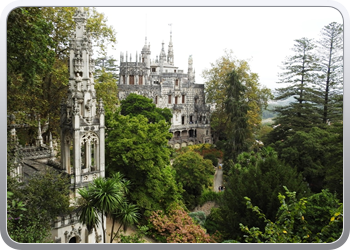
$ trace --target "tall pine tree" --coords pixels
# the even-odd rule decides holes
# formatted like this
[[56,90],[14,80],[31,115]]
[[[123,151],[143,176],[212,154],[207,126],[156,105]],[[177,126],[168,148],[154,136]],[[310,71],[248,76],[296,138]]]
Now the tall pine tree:
[[276,111],[279,115],[275,120],[277,124],[280,124],[280,128],[273,133],[280,133],[275,137],[282,140],[289,134],[294,131],[301,130],[307,130],[320,123],[320,117],[314,112],[315,108],[315,104],[314,102],[316,94],[313,84],[316,78],[316,73],[318,69],[317,58],[314,52],[315,46],[313,40],[306,38],[296,40],[293,48],[294,54],[286,59],[283,63],[283,71],[279,76],[280,82],[288,85],[282,88],[278,88],[275,100],[284,100],[290,98],[294,98],[290,105],[282,107],[277,107]]
[[319,92],[317,102],[320,107],[320,113],[322,118],[322,122],[332,121],[333,122],[342,120],[343,94],[342,87],[343,89],[343,25],[333,22],[323,28],[321,32],[321,37],[318,41],[318,52],[320,73],[316,88]]

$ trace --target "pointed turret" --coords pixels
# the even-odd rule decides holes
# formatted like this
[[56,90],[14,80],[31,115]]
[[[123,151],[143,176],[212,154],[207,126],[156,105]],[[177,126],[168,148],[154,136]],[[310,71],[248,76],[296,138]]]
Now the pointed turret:
[[[173,65],[174,65],[174,54],[173,50],[172,35],[172,31],[170,28],[170,39],[168,47],[168,53],[167,60],[168,64]],[[169,24],[170,27],[172,27],[172,24]]]
[[194,77],[193,66],[193,62],[192,55],[190,55],[188,61],[188,79],[190,82],[194,82]]
[[[145,43],[143,49],[142,47],[141,56],[141,62],[146,64],[145,65],[145,66],[147,70],[148,71],[150,70],[150,65],[151,61],[150,57],[151,53],[150,48],[150,44],[147,45],[147,37],[145,37]],[[151,72],[147,72],[147,75],[149,75],[149,73]]]
[[162,63],[163,61],[163,64],[166,60],[166,54],[164,48],[164,40],[162,43],[162,47],[159,57],[160,63]]

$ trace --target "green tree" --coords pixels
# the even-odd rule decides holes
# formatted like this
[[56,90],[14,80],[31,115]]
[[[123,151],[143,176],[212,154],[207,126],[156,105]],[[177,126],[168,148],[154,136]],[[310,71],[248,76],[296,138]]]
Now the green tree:
[[52,38],[46,35],[52,33],[54,27],[51,22],[46,22],[42,12],[42,8],[29,7],[31,8],[17,8],[10,12],[7,22],[7,79],[8,89],[12,90],[16,86],[24,83],[27,88],[34,86],[39,79],[37,78],[43,75],[50,70],[53,64],[54,53],[50,48],[54,46],[54,42]]
[[88,188],[78,189],[78,195],[79,193],[80,197],[77,202],[78,209],[79,213],[79,221],[85,225],[90,232],[93,228],[95,231],[95,235],[96,243],[98,243],[98,233],[97,228],[100,222],[99,212],[98,211],[96,207],[95,207]]
[[108,72],[104,69],[102,69],[97,80],[95,84],[96,95],[98,100],[101,98],[103,101],[104,108],[111,111],[112,112],[116,112],[117,110],[117,105],[119,102],[117,95],[118,97],[117,83],[117,79],[115,78],[114,77],[112,73]]
[[185,191],[183,195],[184,202],[188,209],[193,209],[199,202],[200,197],[205,188],[209,187],[212,183],[211,175],[213,175],[215,171],[212,164],[210,160],[203,159],[199,154],[192,151],[187,152],[182,154],[175,158],[172,166],[176,171],[176,178],[177,182],[182,184],[182,186]]
[[13,194],[11,197],[12,203],[15,201],[17,213],[19,209],[19,204],[25,204],[25,210],[21,210],[21,217],[16,214],[11,214],[16,218],[20,218],[17,220],[12,220],[8,226],[9,235],[14,237],[12,239],[18,242],[25,243],[32,243],[47,242],[50,235],[51,225],[51,221],[55,220],[57,216],[69,211],[69,184],[70,180],[67,176],[52,169],[48,168],[48,169],[35,174],[29,178],[24,182],[19,183],[9,182],[8,190]]
[[236,160],[236,157],[242,152],[247,149],[246,140],[249,136],[248,123],[248,118],[247,114],[249,109],[247,102],[244,99],[246,88],[239,80],[238,75],[234,70],[228,75],[227,82],[227,95],[226,99],[224,103],[225,110],[227,117],[227,122],[226,122],[228,131],[226,132],[227,136],[227,140],[225,145],[224,156],[224,163],[231,159],[232,160]]
[[[129,202],[123,202],[112,214],[113,223],[112,225],[111,232],[111,236],[110,243],[112,243],[115,238],[119,236],[119,232],[122,226],[123,226],[123,230],[126,231],[127,227],[127,226],[132,225],[138,222],[140,215],[138,212],[138,208],[136,205],[128,203]],[[114,228],[114,224],[116,220],[119,220],[120,224],[119,228],[118,228],[116,233],[114,234],[113,230]]]
[[153,103],[152,99],[139,95],[132,93],[127,96],[127,98],[121,101],[121,114],[124,115],[128,115],[133,116],[142,115],[146,117],[151,123],[159,122],[160,120],[164,120],[170,123],[172,116],[171,110],[167,108],[157,108],[155,104]]
[[209,234],[213,234],[217,232],[222,231],[221,228],[222,223],[223,225],[223,217],[222,217],[220,208],[216,207],[214,207],[210,210],[210,214],[207,217],[205,221],[204,227],[207,231]]
[[328,165],[326,165],[325,184],[324,188],[329,189],[332,193],[336,193],[341,201],[343,198],[343,188],[344,190],[343,181],[343,172],[344,168],[343,161],[343,123],[334,123],[333,125],[328,127],[328,132],[334,135],[330,141],[331,147],[329,148],[331,156],[330,155],[330,160]]
[[316,108],[314,103],[316,94],[313,85],[316,79],[316,73],[318,69],[317,58],[314,52],[315,46],[313,40],[306,38],[296,39],[293,49],[294,54],[286,58],[282,68],[283,72],[279,74],[280,82],[278,83],[287,84],[287,86],[282,88],[278,88],[275,100],[284,100],[288,98],[293,97],[295,101],[286,106],[275,107],[275,111],[278,115],[275,119],[275,124],[280,124],[280,127],[272,132],[270,136],[274,137],[274,141],[284,139],[289,135],[294,133],[295,131],[302,130],[306,131],[310,129],[321,122],[319,115],[315,112]]
[[[54,52],[52,49],[55,45],[55,41],[48,34],[52,33],[54,29],[53,23],[47,22],[41,8],[32,7],[28,8],[17,8],[10,12],[7,23],[7,107],[8,115],[15,115],[17,124],[25,124],[37,126],[37,116],[39,109],[44,107],[46,103],[45,99],[41,98],[43,95],[42,80],[45,75],[52,70],[54,63]],[[27,133],[33,135],[36,130],[28,128]]]
[[121,115],[117,113],[107,113],[106,124],[109,129],[106,139],[106,150],[107,174],[119,171],[132,182],[133,192],[129,193],[130,200],[138,205],[143,214],[150,214],[150,211],[160,210],[164,209],[174,202],[180,202],[182,189],[178,185],[175,180],[175,172],[170,166],[170,149],[167,145],[168,141],[171,137],[169,130],[169,125],[164,119],[156,123],[149,123],[147,118],[141,115],[130,117]]
[[[38,231],[33,235],[32,225],[28,225],[25,227],[21,227],[21,220],[23,216],[23,212],[27,211],[24,203],[18,199],[13,198],[13,193],[8,191],[7,194],[7,231],[10,238],[16,242],[45,242],[49,234],[46,228],[41,227],[39,231],[38,228],[34,228]],[[38,238],[38,232],[42,236]]]
[[112,56],[106,56],[108,55],[97,58],[95,61],[95,75],[98,79],[100,76],[100,74],[102,71],[110,73],[112,77],[113,78],[117,80],[119,79],[118,68],[118,67],[116,64],[117,60]]
[[239,229],[239,222],[249,226],[256,225],[262,225],[263,221],[256,217],[251,211],[247,211],[244,206],[245,202],[244,197],[250,197],[254,203],[267,212],[267,217],[273,219],[279,207],[279,202],[277,198],[278,193],[283,191],[283,186],[288,186],[291,190],[295,190],[301,195],[308,194],[308,190],[306,185],[303,181],[302,176],[293,168],[280,161],[272,150],[268,149],[261,153],[253,153],[249,154],[245,153],[241,154],[238,158],[239,162],[230,168],[228,180],[225,186],[226,188],[220,203],[220,209],[222,221],[220,222],[220,230],[224,235],[226,239],[232,239],[239,240],[243,236]]
[[203,156],[204,159],[207,159],[211,160],[214,167],[218,166],[218,161],[219,163],[217,156],[213,154],[210,153]]
[[332,192],[337,192],[342,198],[342,188],[343,178],[342,173],[343,161],[342,124],[338,124],[338,129],[334,126],[327,126],[325,130],[317,127],[312,128],[309,132],[299,131],[285,140],[277,142],[273,146],[278,153],[280,159],[297,168],[298,172],[302,173],[310,185],[311,190],[314,192],[320,192],[325,186],[325,180],[327,171],[332,171],[333,175],[332,177],[328,177],[328,186]]
[[[334,193],[333,195],[329,190],[325,189],[318,193],[314,194],[307,198],[306,209],[305,213],[303,214],[305,219],[308,223],[308,228],[311,232],[314,237],[316,235],[323,230],[322,229],[328,225],[333,215],[337,213],[341,204]],[[335,229],[332,233],[334,238],[337,239],[341,235],[343,226],[339,224],[333,229]],[[318,235],[318,237],[325,243],[330,235]],[[298,232],[298,229],[293,231]]]
[[204,70],[202,74],[206,85],[205,91],[206,95],[206,99],[208,103],[216,103],[216,109],[211,117],[212,132],[214,136],[215,140],[220,139],[226,140],[226,132],[230,130],[226,129],[227,114],[225,111],[225,102],[227,95],[228,85],[226,84],[228,76],[233,70],[237,73],[239,81],[245,85],[246,89],[244,98],[247,100],[248,107],[248,117],[247,121],[250,134],[253,135],[256,129],[258,129],[261,122],[261,116],[263,108],[267,106],[268,100],[272,98],[271,91],[267,88],[260,85],[258,74],[251,72],[248,62],[244,60],[240,60],[235,58],[232,51],[225,50],[225,55],[217,59],[215,63],[211,63],[211,68]]
[[[332,242],[338,239],[342,235],[343,213],[343,205],[338,203],[336,207],[332,206],[330,209],[326,204],[321,204],[326,206],[322,208],[317,206],[321,205],[317,202],[314,204],[315,200],[313,196],[308,199],[304,197],[299,200],[296,197],[296,192],[290,192],[286,187],[286,196],[279,193],[278,197],[281,204],[275,221],[268,218],[266,216],[258,206],[253,206],[251,200],[245,196],[247,208],[251,210],[264,220],[265,226],[264,231],[260,231],[259,227],[249,227],[241,223],[240,224],[240,228],[245,234],[245,242],[262,243],[315,243]],[[314,208],[316,205],[316,210],[322,210],[322,212],[326,212],[328,218],[321,223],[321,226],[317,220],[313,220],[305,215],[315,212]],[[324,192],[319,195],[325,197]],[[315,231],[309,230],[311,228],[317,229]]]
[[322,108],[320,112],[322,118],[322,122],[325,123],[330,120],[333,121],[342,121],[343,108],[343,103],[342,99],[343,93],[343,25],[333,22],[324,27],[321,32],[321,37],[318,43],[318,53],[320,72],[319,78],[315,87],[318,89],[319,93],[318,99],[316,103],[320,104]]

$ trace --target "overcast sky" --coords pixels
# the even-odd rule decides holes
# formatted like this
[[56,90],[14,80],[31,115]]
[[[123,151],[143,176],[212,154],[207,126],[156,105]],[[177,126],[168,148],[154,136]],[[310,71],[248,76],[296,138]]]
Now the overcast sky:
[[145,41],[146,35],[151,47],[151,58],[154,59],[160,52],[163,40],[166,53],[170,37],[170,25],[171,23],[174,51],[174,59],[175,65],[187,72],[189,54],[193,56],[193,66],[196,72],[196,83],[203,83],[202,70],[210,68],[211,64],[224,54],[225,49],[232,50],[237,59],[248,61],[252,72],[258,74],[262,85],[272,89],[281,86],[277,82],[281,64],[287,56],[293,54],[291,50],[295,40],[304,37],[318,39],[322,28],[332,22],[343,23],[342,16],[336,9],[329,7],[186,7],[106,7],[104,8],[97,8],[99,12],[103,12],[107,16],[109,25],[113,26],[117,33],[117,41],[116,50],[110,51],[108,55],[113,55],[116,59],[120,60],[120,51],[131,53],[134,61],[136,52],[140,53]]

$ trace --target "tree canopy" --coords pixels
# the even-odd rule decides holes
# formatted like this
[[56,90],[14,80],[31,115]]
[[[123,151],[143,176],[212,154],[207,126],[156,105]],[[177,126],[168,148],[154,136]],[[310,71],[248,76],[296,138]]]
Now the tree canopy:
[[249,226],[256,225],[261,225],[262,221],[244,207],[245,202],[244,197],[250,197],[253,203],[260,207],[262,210],[267,212],[267,218],[273,219],[273,217],[278,210],[279,204],[277,197],[278,193],[283,191],[283,186],[287,186],[290,190],[295,190],[300,194],[308,193],[307,187],[303,180],[302,176],[295,169],[281,161],[277,158],[277,154],[270,149],[265,149],[262,154],[251,152],[248,158],[242,155],[238,156],[240,163],[232,165],[229,171],[229,176],[226,184],[226,188],[220,203],[221,218],[222,218],[220,230],[227,238],[238,239],[243,236],[239,229],[239,222]]
[[[315,192],[319,192],[327,186],[333,192],[337,192],[340,197],[342,196],[342,186],[343,182],[342,169],[343,165],[342,124],[338,124],[338,129],[333,128],[333,126],[323,129],[316,127],[313,128],[307,133],[303,131],[297,131],[294,135],[289,137],[285,140],[276,142],[273,146],[278,153],[280,159],[288,163],[292,166],[295,166],[298,171],[303,174],[309,184],[312,191]],[[329,173],[328,182],[325,179]],[[331,175],[329,171],[333,172]]]
[[244,94],[244,98],[248,106],[248,117],[247,121],[250,134],[253,134],[257,129],[261,122],[261,115],[263,107],[266,107],[268,100],[272,98],[271,92],[268,88],[260,86],[258,74],[251,72],[248,62],[244,60],[240,60],[234,57],[232,51],[226,50],[224,55],[217,59],[215,63],[211,63],[211,68],[204,70],[202,74],[205,81],[206,86],[205,90],[207,103],[216,103],[216,109],[211,117],[211,124],[213,131],[212,131],[216,139],[225,138],[228,128],[226,128],[227,114],[225,110],[225,102],[228,95],[228,89],[227,80],[230,74],[233,70],[236,72],[239,83],[240,82],[245,86],[246,90]]
[[226,127],[227,125],[227,140],[225,144],[224,157],[224,161],[226,164],[229,159],[236,160],[237,155],[244,151],[248,149],[246,140],[250,137],[249,133],[248,124],[248,115],[249,107],[248,103],[244,99],[247,88],[239,81],[238,74],[233,70],[228,76],[226,84],[227,84],[227,96],[224,105],[225,111],[227,118]]
[[25,211],[21,211],[22,214],[18,220],[14,221],[8,225],[8,231],[11,238],[16,241],[23,243],[34,243],[47,242],[49,238],[51,227],[51,221],[55,220],[60,215],[68,211],[69,209],[69,187],[70,179],[65,175],[60,173],[55,170],[48,168],[46,171],[37,173],[31,177],[25,182],[20,183],[16,182],[9,182],[8,190],[13,194],[11,197],[11,201],[19,201],[25,203]]
[[184,190],[183,197],[185,204],[188,209],[193,209],[198,203],[200,196],[204,189],[212,185],[212,179],[211,177],[215,172],[211,161],[205,159],[197,153],[192,151],[189,151],[182,154],[175,158],[172,166],[176,171],[176,181],[181,184]]
[[106,120],[108,129],[106,140],[106,154],[107,170],[108,174],[119,171],[133,183],[132,187],[133,191],[130,195],[130,200],[136,203],[143,212],[149,213],[158,209],[163,210],[173,202],[179,202],[181,199],[182,188],[178,186],[175,180],[175,172],[170,166],[170,149],[167,145],[168,141],[172,136],[169,132],[169,124],[162,120],[156,123],[149,123],[147,118],[141,115],[133,116],[124,116],[117,113],[109,113]]
[[139,95],[132,93],[125,98],[125,99],[121,101],[121,114],[124,115],[128,115],[132,116],[141,115],[145,116],[148,120],[148,121],[152,123],[159,122],[160,120],[164,120],[170,123],[172,117],[172,113],[170,109],[166,108],[157,108],[155,104],[153,103],[152,99]]
[[96,95],[98,100],[101,98],[103,101],[104,108],[113,112],[117,112],[117,106],[119,103],[118,96],[117,98],[118,93],[117,86],[117,79],[113,77],[112,73],[108,72],[104,69],[102,69],[95,85]]
[[[254,212],[258,216],[264,220],[265,226],[263,230],[261,227],[249,227],[241,223],[240,227],[245,236],[244,241],[251,243],[328,243],[336,241],[342,235],[343,213],[343,205],[335,200],[329,192],[323,191],[319,194],[314,195],[308,198],[303,197],[298,200],[296,197],[296,192],[291,192],[285,187],[286,191],[286,195],[279,194],[278,198],[281,204],[279,210],[276,214],[276,220],[269,219],[258,206],[254,206],[249,198],[245,196],[247,208]],[[322,207],[319,206],[322,201]]]

